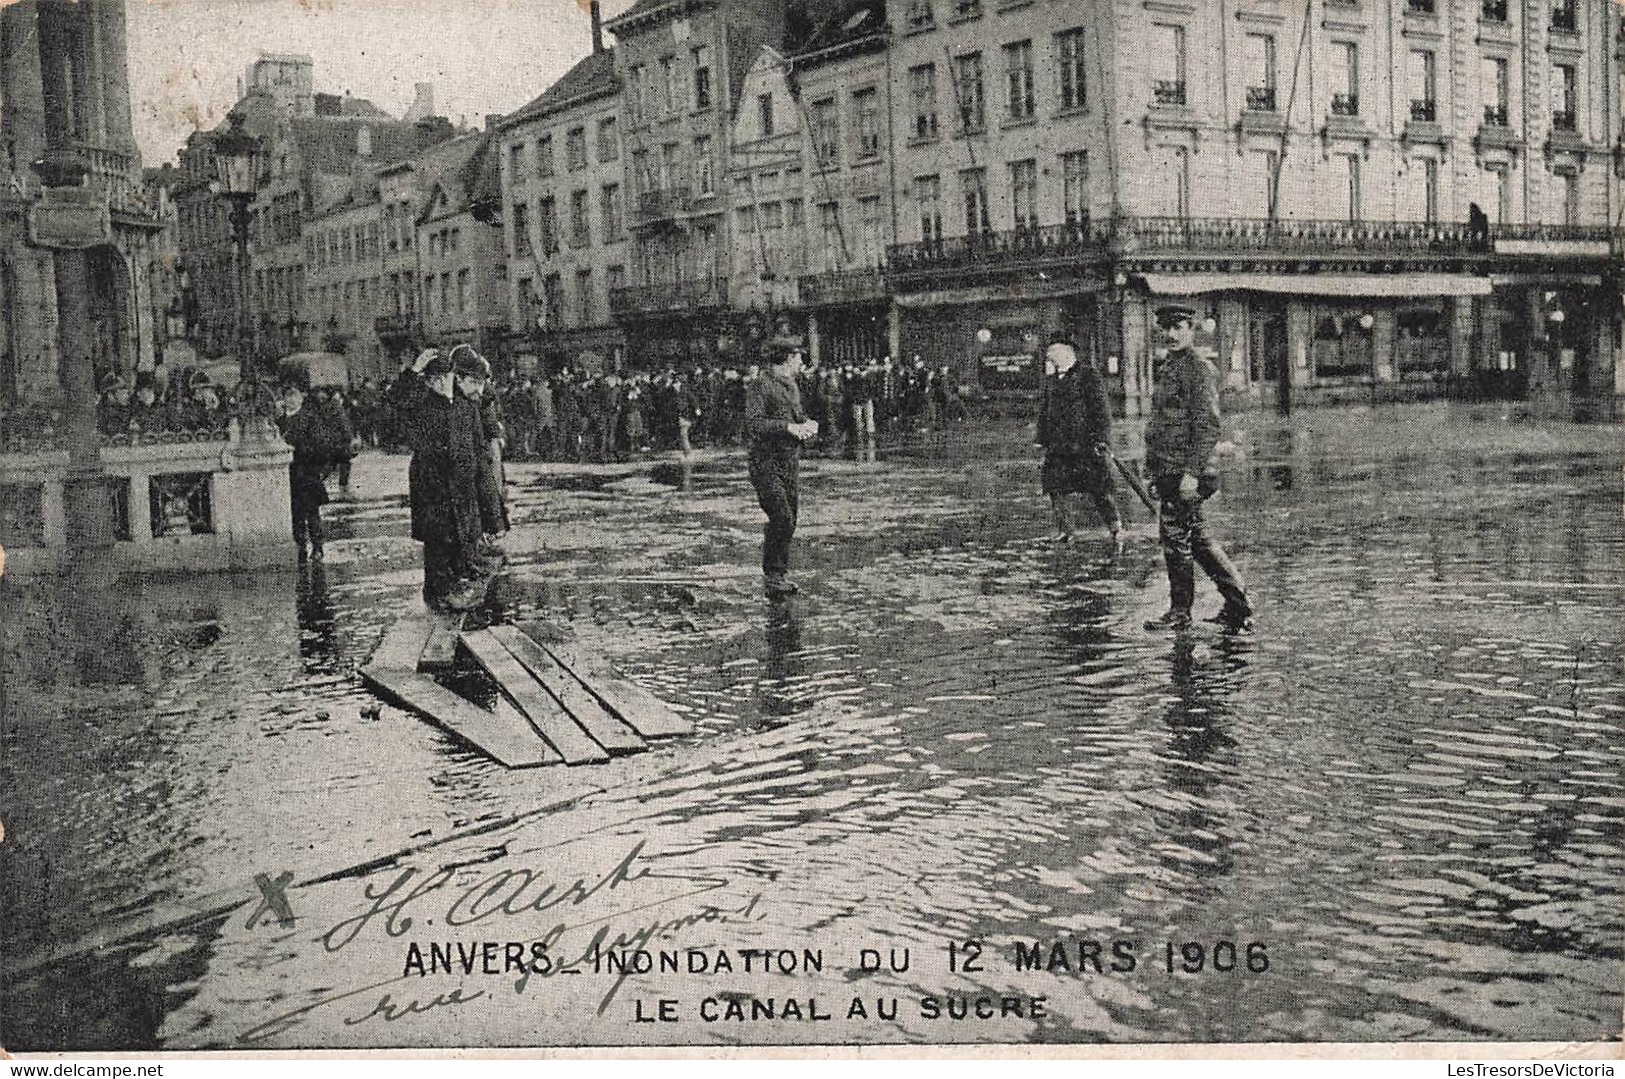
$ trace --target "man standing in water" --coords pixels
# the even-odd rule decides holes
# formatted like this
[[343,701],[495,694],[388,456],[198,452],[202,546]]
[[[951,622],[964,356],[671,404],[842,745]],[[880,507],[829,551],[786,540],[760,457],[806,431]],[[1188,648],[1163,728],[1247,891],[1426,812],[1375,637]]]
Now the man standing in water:
[[1249,628],[1254,611],[1238,573],[1220,544],[1207,534],[1201,504],[1218,489],[1218,472],[1212,459],[1220,431],[1218,372],[1211,361],[1193,351],[1195,311],[1182,305],[1167,305],[1156,310],[1156,319],[1169,344],[1168,355],[1156,372],[1151,415],[1145,431],[1146,461],[1160,505],[1160,535],[1170,587],[1170,608],[1165,614],[1146,623],[1148,630],[1188,628],[1195,594],[1194,566],[1200,566],[1216,585],[1224,600],[1223,608],[1210,620],[1231,629]]
[[1057,339],[1046,347],[1047,389],[1038,420],[1037,437],[1045,452],[1042,470],[1042,489],[1051,499],[1058,543],[1070,543],[1074,534],[1073,497],[1087,494],[1110,535],[1115,554],[1123,550],[1122,521],[1114,496],[1109,466],[1110,412],[1102,380],[1091,365],[1079,362],[1075,347],[1069,340]]
[[797,380],[802,368],[802,350],[797,342],[777,338],[768,345],[769,367],[745,384],[745,423],[750,442],[749,473],[759,502],[768,519],[765,527],[762,560],[766,594],[777,599],[796,593],[798,587],[787,578],[791,544],[797,523],[800,444],[816,436],[819,424],[807,418],[801,402]]

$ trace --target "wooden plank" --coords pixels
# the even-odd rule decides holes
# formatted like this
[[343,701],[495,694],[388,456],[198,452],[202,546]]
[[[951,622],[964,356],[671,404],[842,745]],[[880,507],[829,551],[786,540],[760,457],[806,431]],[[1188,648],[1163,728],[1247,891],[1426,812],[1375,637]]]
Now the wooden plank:
[[433,628],[427,621],[404,617],[399,619],[386,632],[369,661],[369,666],[374,669],[416,672],[420,656]]
[[427,676],[415,672],[369,666],[360,673],[375,690],[420,713],[462,740],[508,767],[527,767],[557,763],[562,759],[530,726],[502,720],[444,688]]
[[612,713],[645,738],[667,737],[692,733],[693,725],[648,691],[626,679],[603,661],[583,654],[566,642],[569,638],[563,631],[548,622],[526,623],[521,629],[541,646],[601,702]]
[[609,755],[508,651],[486,629],[459,635],[460,641],[494,680],[505,695],[526,714],[535,728],[569,764],[602,762],[609,760]]
[[614,716],[579,682],[539,645],[512,626],[492,626],[490,632],[546,689],[594,739],[612,754],[638,752],[648,749],[647,743],[622,721]]
[[455,663],[458,638],[458,630],[454,627],[437,626],[433,628],[422,651],[418,666],[418,670],[441,670],[453,667]]

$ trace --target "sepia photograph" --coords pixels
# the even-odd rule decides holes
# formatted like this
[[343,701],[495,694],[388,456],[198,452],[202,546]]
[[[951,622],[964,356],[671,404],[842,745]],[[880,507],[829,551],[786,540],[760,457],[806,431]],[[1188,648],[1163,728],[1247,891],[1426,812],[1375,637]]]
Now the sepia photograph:
[[1625,1],[1525,0],[8,0],[0,4],[0,1054],[696,1051],[1216,1051],[1231,1047],[1619,1059],[1625,990]]

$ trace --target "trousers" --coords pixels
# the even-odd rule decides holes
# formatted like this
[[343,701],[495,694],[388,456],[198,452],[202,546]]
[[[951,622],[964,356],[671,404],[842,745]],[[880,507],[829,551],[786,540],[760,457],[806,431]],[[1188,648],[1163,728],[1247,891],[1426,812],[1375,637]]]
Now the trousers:
[[794,455],[751,453],[749,460],[749,473],[759,504],[767,516],[762,551],[762,567],[764,575],[770,578],[781,577],[787,573],[790,562],[790,550],[797,523],[798,507],[799,461]]
[[295,493],[290,500],[291,508],[293,538],[298,546],[302,548],[308,543],[312,548],[321,548],[324,541],[324,531],[320,513],[321,501]]
[[1207,532],[1202,499],[1185,500],[1178,496],[1179,477],[1159,477],[1155,483],[1161,507],[1159,531],[1170,588],[1170,609],[1189,614],[1195,599],[1195,567],[1199,566],[1215,585],[1229,610],[1251,614],[1253,609],[1241,577],[1222,546]]
[[476,575],[472,555],[467,545],[454,537],[438,537],[423,541],[424,575],[423,593],[425,600],[433,602],[443,598],[450,593],[460,580]]

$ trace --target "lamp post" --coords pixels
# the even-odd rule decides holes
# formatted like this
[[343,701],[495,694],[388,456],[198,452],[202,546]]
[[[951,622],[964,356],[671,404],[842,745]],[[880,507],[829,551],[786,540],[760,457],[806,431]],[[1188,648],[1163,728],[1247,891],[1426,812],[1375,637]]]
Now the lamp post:
[[213,149],[216,178],[214,190],[231,204],[229,221],[233,229],[236,247],[236,278],[239,357],[238,419],[244,436],[265,434],[271,411],[270,395],[260,380],[254,349],[254,335],[250,304],[248,240],[251,217],[250,206],[256,194],[263,156],[262,141],[244,130],[242,114],[233,112],[230,117],[227,131],[213,137]]

